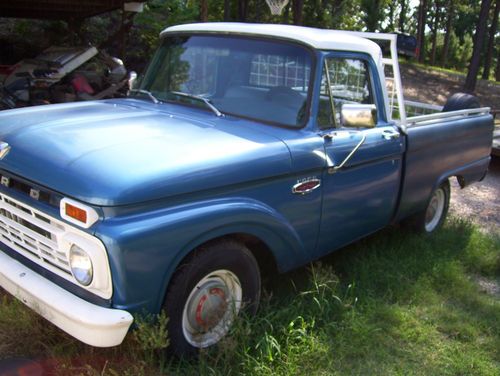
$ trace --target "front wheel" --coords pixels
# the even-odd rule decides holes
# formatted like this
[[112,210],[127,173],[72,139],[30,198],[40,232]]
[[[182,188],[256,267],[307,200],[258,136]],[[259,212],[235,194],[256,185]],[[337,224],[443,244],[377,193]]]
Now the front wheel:
[[255,314],[260,296],[260,274],[258,265],[252,253],[242,244],[231,241],[223,241],[199,249],[178,268],[171,282],[165,299],[164,308],[169,318],[168,326],[170,342],[170,351],[179,356],[195,354],[199,349],[207,348],[216,344],[227,335],[238,314],[244,309],[251,314]]
[[441,227],[445,220],[448,212],[450,197],[450,185],[448,180],[444,181],[432,194],[425,209],[404,221],[405,224],[408,224],[418,232],[427,233],[432,233]]

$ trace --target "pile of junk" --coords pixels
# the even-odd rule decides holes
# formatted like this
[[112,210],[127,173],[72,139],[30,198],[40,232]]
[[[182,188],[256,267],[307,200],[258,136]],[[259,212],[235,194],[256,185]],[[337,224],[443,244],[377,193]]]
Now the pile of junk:
[[24,59],[12,66],[0,66],[0,110],[38,105],[119,97],[126,96],[130,84],[136,77],[135,71],[129,73],[121,60],[111,56],[95,47],[50,47],[33,59]]

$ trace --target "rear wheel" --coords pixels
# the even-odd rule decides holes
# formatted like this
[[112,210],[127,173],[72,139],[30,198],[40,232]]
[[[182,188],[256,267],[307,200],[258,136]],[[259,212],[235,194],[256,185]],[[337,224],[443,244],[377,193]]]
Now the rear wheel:
[[167,292],[164,308],[169,318],[168,326],[170,342],[170,351],[179,356],[195,354],[199,349],[207,348],[216,344],[227,335],[238,314],[244,309],[252,315],[256,312],[260,295],[260,274],[257,262],[251,252],[242,244],[231,241],[223,241],[203,248],[196,251],[193,256],[180,266],[174,276]]
[[408,225],[418,232],[427,233],[432,233],[441,227],[445,220],[448,212],[450,197],[450,188],[449,181],[447,180],[441,184],[432,194],[425,209],[405,220],[403,224]]
[[424,223],[424,230],[429,233],[432,232],[442,225],[445,219],[448,209],[449,193],[444,186],[440,186],[439,188],[435,190],[430,200],[425,212]]

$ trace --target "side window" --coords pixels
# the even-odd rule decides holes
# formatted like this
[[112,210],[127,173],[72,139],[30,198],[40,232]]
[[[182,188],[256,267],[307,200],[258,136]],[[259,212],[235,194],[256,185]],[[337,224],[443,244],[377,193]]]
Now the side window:
[[[323,68],[318,115],[318,124],[321,129],[325,129],[340,126],[340,113],[343,103],[375,104],[372,88],[369,67],[365,60],[353,58],[327,58]],[[334,100],[330,101],[330,92]],[[329,91],[328,82],[331,86]],[[332,114],[332,106],[334,110]]]

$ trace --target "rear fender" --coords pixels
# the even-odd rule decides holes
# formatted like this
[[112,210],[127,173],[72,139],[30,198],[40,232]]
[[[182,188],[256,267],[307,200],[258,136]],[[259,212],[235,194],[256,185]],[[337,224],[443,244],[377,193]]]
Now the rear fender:
[[469,185],[475,182],[483,180],[487,173],[491,157],[488,157],[459,168],[453,170],[447,171],[440,176],[433,187],[431,193],[435,191],[443,182],[450,178],[455,176],[461,188],[464,188]]

